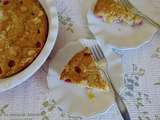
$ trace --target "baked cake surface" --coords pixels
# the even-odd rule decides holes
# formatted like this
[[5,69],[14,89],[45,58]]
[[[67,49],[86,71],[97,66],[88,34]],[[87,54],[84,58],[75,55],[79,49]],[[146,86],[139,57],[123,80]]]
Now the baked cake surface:
[[48,32],[48,21],[45,13],[38,0],[0,0],[0,78],[4,78],[12,75],[22,70],[30,64],[37,56],[45,44]]
[[97,68],[97,66],[94,60],[91,55],[90,50],[87,48],[85,48],[85,49],[81,51],[74,55],[65,67],[61,74],[60,79],[65,81],[66,82],[80,85],[81,86],[89,88],[95,88],[101,90],[108,90],[108,84],[102,77],[100,72]]
[[130,25],[134,25],[141,24],[143,20],[140,16],[135,15],[130,9],[125,7],[120,3],[116,0],[97,0],[97,2],[94,9],[94,14],[99,17],[102,17],[105,22],[113,23],[114,22],[124,22]]

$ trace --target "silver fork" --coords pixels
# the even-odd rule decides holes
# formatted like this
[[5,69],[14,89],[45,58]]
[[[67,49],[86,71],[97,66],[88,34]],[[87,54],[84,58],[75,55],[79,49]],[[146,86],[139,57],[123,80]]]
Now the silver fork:
[[[107,79],[114,94],[114,97],[120,112],[124,120],[131,120],[126,106],[125,103],[124,103],[122,98],[116,90],[113,84],[110,76],[108,70],[104,69],[101,66],[100,69],[108,79]],[[104,54],[100,46],[100,45],[97,40],[83,40],[81,41],[84,46],[89,48],[91,52],[93,57],[97,63],[101,63],[105,64],[106,67],[107,65],[107,59],[106,59]]]
[[128,0],[119,0],[120,4],[121,3],[126,7],[130,9],[137,15],[142,16],[140,17],[144,18],[144,20],[152,25],[157,28],[160,29],[160,24],[159,24],[152,19],[146,15],[144,14],[140,11]]

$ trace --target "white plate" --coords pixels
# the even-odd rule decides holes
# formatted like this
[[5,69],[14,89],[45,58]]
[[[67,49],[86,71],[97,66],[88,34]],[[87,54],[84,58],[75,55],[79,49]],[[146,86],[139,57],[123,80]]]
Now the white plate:
[[97,39],[101,39],[107,41],[105,42],[119,48],[133,48],[137,47],[142,44],[148,42],[149,39],[153,34],[156,30],[156,28],[155,28],[149,24],[145,22],[143,22],[143,24],[139,26],[132,27],[124,23],[116,23],[112,24],[104,22],[103,20],[99,18],[94,15],[93,10],[97,0],[89,0],[89,10],[87,14],[88,25],[90,30],[94,34]]
[[33,62],[33,63],[26,68],[26,69],[19,73],[11,77],[4,79],[0,79],[0,92],[2,92],[8,90],[17,86],[18,85],[19,85],[25,81],[30,77],[41,67],[48,57],[55,43],[57,37],[58,29],[58,17],[57,12],[55,8],[52,3],[52,0],[39,0],[41,3],[47,14],[49,22],[49,31],[47,40],[44,47],[38,56]]
[[[74,54],[75,54],[84,48],[80,42],[81,41],[76,41],[78,42],[72,42],[68,44],[58,52],[52,60],[49,66],[48,74],[47,78],[48,82],[48,87],[50,88],[51,92],[52,99],[54,99],[61,108],[65,111],[73,115],[78,115],[82,116],[87,117],[100,113],[104,112],[112,105],[114,100],[113,99],[112,93],[110,91],[106,92],[94,91],[96,95],[96,97],[93,101],[88,98],[86,93],[86,89],[72,84],[66,83],[60,80],[59,81],[59,76],[62,71],[64,67]],[[118,56],[113,52],[111,47],[107,46],[103,46],[104,53],[107,58],[109,66],[109,71],[110,73],[115,86],[116,86],[117,90],[121,90],[119,89],[122,88],[123,84],[122,73],[122,67],[121,60],[120,56]]]

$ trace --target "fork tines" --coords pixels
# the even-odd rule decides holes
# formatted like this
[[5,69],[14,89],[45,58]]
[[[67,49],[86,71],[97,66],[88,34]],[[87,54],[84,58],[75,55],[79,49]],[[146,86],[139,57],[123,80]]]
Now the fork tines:
[[90,50],[93,56],[96,61],[101,61],[99,60],[105,59],[105,56],[100,45],[100,42],[97,40],[89,40],[83,39],[82,41],[81,39],[81,43],[85,46],[83,47],[88,47]]

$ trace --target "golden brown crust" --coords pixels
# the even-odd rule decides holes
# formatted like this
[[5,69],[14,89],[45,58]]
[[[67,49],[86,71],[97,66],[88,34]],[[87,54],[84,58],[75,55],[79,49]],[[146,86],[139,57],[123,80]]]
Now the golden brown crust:
[[61,74],[60,79],[70,83],[77,84],[86,87],[90,88],[94,88],[102,90],[106,90],[108,89],[108,85],[106,81],[102,78],[101,74],[97,68],[96,63],[94,61],[88,48],[85,48],[85,49],[81,51],[74,55],[65,67],[62,73]]
[[142,19],[141,17],[136,15],[129,9],[125,7],[120,3],[115,0],[97,0],[97,2],[94,9],[94,14],[99,17],[102,17],[104,21],[111,22],[109,23],[118,22],[124,22],[130,25],[135,25],[140,24],[142,23]]
[[38,0],[2,0],[0,3],[0,60],[1,58],[0,65],[0,78],[4,78],[12,75],[22,70],[30,64],[32,63],[32,62],[37,56],[42,49],[46,41],[47,36],[48,32],[48,22],[47,17],[45,13]]

